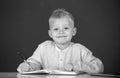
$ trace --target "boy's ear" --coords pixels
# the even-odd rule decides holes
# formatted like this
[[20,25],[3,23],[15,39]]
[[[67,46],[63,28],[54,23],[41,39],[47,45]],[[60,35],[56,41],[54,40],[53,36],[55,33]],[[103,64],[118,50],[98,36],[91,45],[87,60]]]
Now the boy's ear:
[[52,39],[52,35],[50,30],[48,30],[48,34]]
[[75,27],[73,30],[73,36],[75,36],[77,32],[77,28]]

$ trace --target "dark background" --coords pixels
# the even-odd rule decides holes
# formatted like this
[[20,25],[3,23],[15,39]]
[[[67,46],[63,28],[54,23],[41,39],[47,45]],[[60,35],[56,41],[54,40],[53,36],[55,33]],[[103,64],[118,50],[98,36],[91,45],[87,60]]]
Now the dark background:
[[17,52],[23,52],[26,58],[27,58],[32,55],[32,54],[39,44],[44,41],[50,39],[47,32],[48,28],[48,19],[51,14],[52,11],[59,8],[64,8],[68,11],[74,16],[75,20],[75,25],[77,28],[77,34],[73,39],[72,41],[77,42],[78,42],[84,45],[92,51],[94,56],[95,56],[102,60],[104,67],[105,68],[104,73],[115,73],[120,72],[120,63],[119,65],[120,59],[120,52],[120,46],[119,41],[120,43],[119,31],[120,33],[119,27],[120,23],[119,16],[119,10],[120,10],[119,6],[119,2],[116,0],[1,0],[0,3],[0,17],[1,21],[0,26],[0,72],[3,72],[16,71],[17,66],[23,61],[17,54]]

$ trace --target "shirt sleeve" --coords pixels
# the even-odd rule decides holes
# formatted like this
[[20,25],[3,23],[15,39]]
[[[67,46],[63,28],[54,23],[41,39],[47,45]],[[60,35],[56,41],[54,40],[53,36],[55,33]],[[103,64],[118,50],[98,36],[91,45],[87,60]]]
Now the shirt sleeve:
[[42,56],[42,44],[40,44],[40,46],[39,44],[37,48],[33,53],[33,55],[27,59],[27,61],[35,64],[40,65],[38,66],[42,65],[42,58],[41,60]]
[[90,73],[102,73],[104,69],[103,65],[100,59],[99,59],[92,55],[92,52],[86,48],[83,48],[81,51],[82,60],[81,58],[82,61],[82,70],[83,70]]

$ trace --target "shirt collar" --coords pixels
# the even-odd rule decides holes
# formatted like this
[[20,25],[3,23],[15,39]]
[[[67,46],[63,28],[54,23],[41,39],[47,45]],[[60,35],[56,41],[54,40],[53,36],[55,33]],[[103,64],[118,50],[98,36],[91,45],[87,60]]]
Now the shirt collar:
[[62,50],[58,48],[56,44],[55,45],[56,50],[60,52],[63,51],[65,51],[71,47],[73,43],[71,42],[68,47]]

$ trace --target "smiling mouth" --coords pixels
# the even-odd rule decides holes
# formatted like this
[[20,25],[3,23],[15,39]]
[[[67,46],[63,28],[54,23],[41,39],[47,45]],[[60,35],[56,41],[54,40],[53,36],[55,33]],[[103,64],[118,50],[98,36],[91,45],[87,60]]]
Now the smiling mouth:
[[57,36],[57,38],[63,38],[68,36]]

